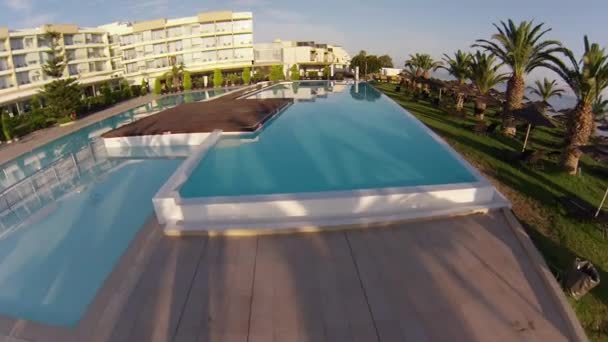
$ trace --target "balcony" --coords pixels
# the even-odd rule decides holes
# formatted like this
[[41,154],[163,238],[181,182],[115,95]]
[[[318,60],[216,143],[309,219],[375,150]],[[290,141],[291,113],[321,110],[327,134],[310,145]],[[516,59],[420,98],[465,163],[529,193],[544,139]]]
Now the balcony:
[[18,80],[18,84],[19,86],[24,85],[31,84],[31,81],[28,79],[24,80]]
[[103,40],[100,38],[89,38],[91,39],[87,39],[86,42],[88,44],[104,44]]

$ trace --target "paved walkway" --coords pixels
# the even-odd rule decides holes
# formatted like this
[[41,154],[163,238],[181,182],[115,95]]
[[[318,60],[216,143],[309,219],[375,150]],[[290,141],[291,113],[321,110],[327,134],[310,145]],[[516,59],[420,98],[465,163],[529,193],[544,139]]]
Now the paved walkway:
[[49,142],[76,131],[82,128],[120,113],[127,110],[149,102],[160,97],[149,93],[148,95],[128,100],[96,113],[87,116],[74,122],[73,124],[61,127],[57,126],[37,131],[30,134],[24,137],[18,142],[10,144],[2,144],[0,147],[0,164],[29,152],[36,148]]
[[168,238],[161,235],[162,230],[153,219],[142,230],[104,285],[78,326],[72,329],[46,327],[30,322],[0,319],[0,331],[17,341],[161,342],[230,341],[246,342],[287,341],[333,342],[338,341],[384,342],[397,341],[580,341],[587,340],[564,296],[521,227],[509,212],[497,211],[486,214],[347,231],[250,237]]

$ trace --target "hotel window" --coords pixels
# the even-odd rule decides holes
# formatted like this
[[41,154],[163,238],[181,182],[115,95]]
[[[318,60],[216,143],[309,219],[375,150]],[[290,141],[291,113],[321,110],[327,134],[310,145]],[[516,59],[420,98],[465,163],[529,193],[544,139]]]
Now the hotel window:
[[154,55],[154,49],[153,45],[145,45],[144,50],[144,54],[145,56],[149,56]]
[[167,52],[166,44],[162,43],[158,44],[154,44],[153,47],[154,54],[162,54]]
[[202,33],[201,32],[201,25],[199,24],[194,24],[190,26],[190,34],[194,35]]
[[171,41],[173,42],[169,42],[169,52],[177,52],[182,50],[182,41]]
[[154,67],[154,60],[147,60],[146,63],[146,69],[153,69]]
[[214,25],[215,24],[211,23],[200,24],[200,33],[205,34],[214,33],[215,31]]
[[6,51],[7,50],[6,47],[6,39],[0,39],[0,52]]
[[243,48],[241,49],[235,49],[234,52],[234,58],[239,59],[252,60],[253,58],[253,50],[250,48]]
[[24,37],[24,42],[25,48],[34,48],[34,38],[32,37],[26,37],[25,39]]
[[13,56],[13,64],[14,68],[22,68],[27,66],[26,60],[24,55],[16,55],[18,56]]
[[9,87],[11,86],[10,81],[10,76],[0,76],[0,89],[4,89]]
[[231,32],[232,24],[231,22],[218,22],[220,23],[216,23],[216,32],[219,33],[226,33]]
[[153,40],[157,40],[166,38],[165,30],[164,29],[160,29],[158,30],[153,30],[152,33],[152,38]]
[[86,42],[89,44],[99,44],[103,43],[103,39],[101,34],[86,34]]
[[181,36],[182,34],[182,27],[180,26],[176,26],[178,27],[171,27],[167,29],[167,33],[169,37],[174,37]]
[[223,61],[228,60],[233,58],[233,52],[230,48],[229,50],[219,50],[218,53],[218,59],[219,61]]
[[154,60],[155,66],[157,68],[162,68],[167,67],[168,64],[167,59],[168,58],[159,58]]
[[203,48],[212,48],[216,46],[216,38],[214,37],[213,37],[202,38],[204,39],[197,38],[201,40]]
[[133,73],[137,71],[137,64],[135,63],[130,63],[126,64],[126,69],[127,73]]
[[40,82],[42,79],[39,71],[36,71],[31,74],[31,78],[30,76],[32,82]]
[[217,60],[217,53],[214,51],[207,51],[209,52],[205,52],[201,53],[201,56],[202,62],[213,62]]
[[84,44],[85,42],[85,40],[83,34],[77,34],[73,36],[73,43],[76,44]]
[[228,36],[223,36],[217,37],[218,42],[218,46],[219,48],[224,47],[228,47],[232,46],[233,42],[232,39],[234,38],[230,35],[226,35]]
[[14,50],[20,50],[24,48],[23,41],[23,39],[21,38],[11,38],[10,41],[11,49]]
[[29,73],[27,72],[18,72],[20,73],[16,73],[17,83],[18,85],[22,85],[31,83],[30,79],[29,78]]
[[234,32],[241,32],[252,31],[253,26],[252,21],[253,20],[239,20],[234,22],[233,23],[233,28]]
[[191,42],[191,46],[193,47],[197,47],[203,45],[204,47],[203,39],[201,38],[192,38]]
[[183,60],[184,64],[188,65],[192,63],[193,55],[194,54],[189,53],[187,54],[183,54]]
[[0,58],[0,71],[8,70],[9,66],[8,65],[8,59],[6,58]]
[[238,35],[234,35],[234,43],[236,46],[243,45],[251,45],[253,42],[253,35],[251,34],[240,34]]

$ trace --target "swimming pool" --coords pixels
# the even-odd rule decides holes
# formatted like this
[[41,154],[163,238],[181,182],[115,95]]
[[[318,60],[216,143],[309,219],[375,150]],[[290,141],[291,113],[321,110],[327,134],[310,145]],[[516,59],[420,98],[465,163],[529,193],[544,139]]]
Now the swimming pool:
[[208,141],[181,166],[155,197],[155,209],[159,221],[166,224],[168,234],[215,230],[235,230],[255,228],[338,225],[454,214],[487,209],[496,206],[504,206],[505,202],[492,186],[442,140],[408,112],[367,83],[353,84],[326,82],[298,82],[279,84],[254,94],[249,98],[295,98],[295,103],[269,121],[255,134],[217,134],[209,137]]
[[177,168],[184,158],[163,158],[164,155],[183,157],[189,153],[187,149],[141,149],[125,152],[116,158],[108,155],[102,141],[96,139],[101,133],[162,109],[184,102],[201,100],[216,95],[219,91],[166,97],[109,118],[54,141],[16,159],[2,165],[4,177],[1,181],[4,189],[0,198],[0,315],[40,322],[48,325],[72,326],[78,322],[118,260],[136,234],[153,212],[151,200],[157,190]]

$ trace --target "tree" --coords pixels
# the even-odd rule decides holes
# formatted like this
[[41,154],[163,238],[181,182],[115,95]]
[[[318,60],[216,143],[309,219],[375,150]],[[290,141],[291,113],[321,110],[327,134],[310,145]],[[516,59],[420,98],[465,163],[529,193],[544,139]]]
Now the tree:
[[506,23],[501,21],[501,25],[493,24],[498,32],[492,36],[492,40],[479,39],[473,46],[482,48],[493,54],[511,69],[512,73],[507,85],[507,98],[503,114],[503,134],[512,135],[516,134],[515,121],[511,114],[513,110],[521,108],[525,90],[525,75],[539,67],[546,67],[550,61],[556,60],[555,53],[562,51],[561,42],[554,40],[544,40],[543,36],[552,29],[543,29],[543,23],[536,25],[531,21],[522,21],[517,27],[511,19]]
[[281,65],[275,65],[271,66],[271,71],[269,77],[270,81],[275,82],[279,81],[284,80],[285,77],[283,73],[283,66]]
[[298,65],[294,64],[290,69],[290,78],[292,81],[296,81],[300,80],[300,74]]
[[54,78],[58,78],[62,77],[66,66],[66,59],[60,44],[59,45],[59,41],[62,37],[60,33],[51,31],[45,33],[44,38],[46,40],[49,42],[50,48],[47,52],[48,57],[45,63],[42,67],[43,72],[46,76]]
[[378,57],[381,67],[388,68],[392,68],[394,67],[392,59],[389,55],[382,55]]
[[114,101],[112,89],[110,86],[111,85],[107,82],[104,82],[102,86],[101,87],[101,92],[103,96],[104,100],[104,104],[108,105],[113,103]]
[[154,94],[159,95],[162,93],[162,89],[161,78],[159,77],[157,77],[154,82],[154,88],[153,90]]
[[242,78],[243,82],[245,85],[249,85],[251,82],[251,70],[249,67],[245,67],[242,72]]
[[408,60],[406,60],[405,65],[407,67],[412,67],[416,68],[416,77],[422,77],[426,79],[430,79],[430,70],[434,71],[438,69],[442,65],[442,61],[435,61],[429,54],[421,53],[417,53],[413,55],[410,54]]
[[186,71],[184,71],[183,76],[183,87],[185,91],[190,91],[192,88],[192,81],[190,72]]
[[598,96],[594,102],[592,107],[592,111],[594,115],[597,120],[601,120],[605,118],[605,115],[608,111],[608,99],[604,99],[603,96]]
[[380,71],[381,67],[381,63],[378,57],[374,55],[368,55],[366,51],[361,50],[358,55],[354,56],[351,60],[350,68],[354,68],[359,67],[359,75],[362,76],[372,73],[376,73]]
[[563,49],[567,62],[557,59],[552,59],[548,67],[555,72],[567,83],[574,93],[577,99],[577,104],[573,112],[569,117],[566,134],[566,145],[562,152],[561,163],[562,168],[571,174],[575,174],[578,168],[578,164],[581,153],[579,147],[587,144],[594,128],[593,109],[593,104],[604,90],[608,88],[608,55],[597,43],[590,44],[586,35],[584,41],[584,53],[581,59],[577,60],[569,49]]
[[322,71],[323,79],[327,79],[326,80],[330,78],[331,70],[329,66],[325,66]]
[[214,71],[213,80],[213,84],[215,88],[219,88],[221,87],[223,82],[223,78],[222,73],[220,69],[215,69]]
[[82,98],[83,92],[80,86],[75,79],[72,78],[68,79],[59,79],[45,85],[44,85],[40,94],[44,98],[46,105],[46,111],[51,117],[59,118],[73,115],[81,108],[82,104],[81,100]]
[[[471,68],[470,68],[473,57],[470,53],[466,53],[460,50],[456,51],[453,58],[445,53],[443,59],[446,66],[439,66],[439,68],[445,69],[451,75],[456,78],[460,85],[464,85],[466,80],[470,77]],[[457,97],[456,106],[456,111],[461,111],[464,107],[464,96],[462,93],[458,93]]]
[[165,76],[167,80],[171,80],[171,82],[167,82],[169,87],[170,86],[174,89],[179,89],[182,85],[182,76],[185,70],[185,67],[183,63],[178,64],[180,65],[173,65],[170,71],[166,73],[165,73],[164,77]]
[[[492,55],[488,55],[479,51],[477,51],[473,56],[470,63],[470,72],[469,76],[472,82],[478,89],[479,95],[485,95],[495,86],[507,80],[509,75],[505,73],[499,73],[499,70],[502,65],[501,63],[496,63],[496,57]],[[483,120],[486,108],[486,103],[483,101],[477,100],[475,106],[475,113],[478,120]]]
[[556,80],[551,80],[544,78],[542,82],[536,79],[534,87],[528,87],[530,93],[535,95],[539,97],[542,102],[546,105],[550,104],[548,103],[549,99],[556,96],[561,98],[564,92],[564,89],[558,87]]

